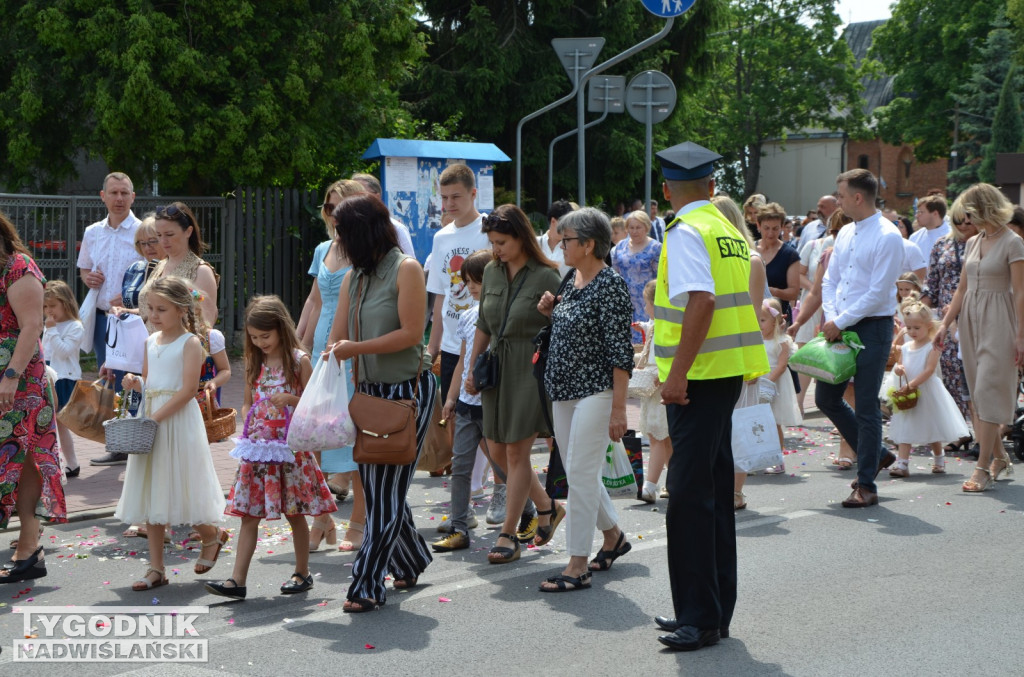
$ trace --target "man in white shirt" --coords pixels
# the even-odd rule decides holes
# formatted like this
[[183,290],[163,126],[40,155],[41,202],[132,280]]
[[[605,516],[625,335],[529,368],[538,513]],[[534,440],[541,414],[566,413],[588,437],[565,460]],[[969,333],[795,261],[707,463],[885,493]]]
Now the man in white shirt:
[[839,206],[855,223],[839,231],[822,286],[822,298],[825,320],[823,332],[830,341],[838,341],[843,330],[855,331],[863,347],[856,357],[857,369],[854,382],[856,414],[842,398],[848,381],[833,385],[820,381],[816,385],[815,404],[836,426],[840,433],[856,450],[858,462],[858,478],[853,484],[853,492],[841,505],[850,508],[876,505],[878,501],[875,479],[880,470],[892,464],[896,457],[882,446],[882,419],[878,404],[878,397],[893,336],[893,318],[896,308],[896,281],[902,272],[904,256],[903,238],[896,226],[882,217],[874,205],[878,185],[877,180],[868,170],[854,169],[840,175],[837,179]]
[[818,199],[817,208],[818,219],[810,222],[805,226],[801,232],[797,246],[797,249],[800,253],[807,244],[824,236],[827,229],[827,225],[830,218],[837,208],[838,204],[834,195],[825,195]]
[[436,232],[433,240],[426,291],[436,294],[428,351],[432,362],[440,353],[441,361],[441,392],[443,401],[447,401],[447,393],[460,355],[461,345],[456,333],[461,312],[474,303],[460,272],[462,261],[470,254],[480,249],[490,248],[490,243],[486,235],[481,232],[482,218],[475,206],[476,191],[474,174],[466,164],[451,164],[443,171],[439,179],[442,207],[454,220]]
[[571,268],[564,263],[564,250],[560,245],[562,237],[557,228],[558,222],[561,217],[573,210],[572,204],[565,200],[558,200],[550,205],[547,214],[549,221],[549,230],[537,238],[541,250],[545,256],[557,264],[560,274],[563,278]]
[[[417,259],[409,228],[402,222],[392,216],[391,221],[396,231],[399,246],[403,253]],[[357,173],[352,175],[351,179],[363,185],[367,191],[375,195],[379,198],[382,198],[382,189],[378,180],[372,174]]]
[[942,196],[934,195],[919,199],[915,216],[919,228],[912,233],[910,238],[920,249],[928,264],[930,265],[931,252],[937,240],[949,234],[950,228],[945,218],[947,210],[946,200]]

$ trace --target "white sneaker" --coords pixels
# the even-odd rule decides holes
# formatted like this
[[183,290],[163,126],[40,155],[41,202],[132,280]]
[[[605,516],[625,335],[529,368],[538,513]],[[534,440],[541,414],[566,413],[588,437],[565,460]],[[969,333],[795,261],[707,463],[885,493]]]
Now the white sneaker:
[[484,495],[486,490],[486,486],[482,486],[478,488],[471,491],[471,498],[476,498],[480,497]]
[[646,503],[651,504],[656,502],[658,494],[658,489],[657,484],[646,480],[641,493],[640,500]]
[[[440,525],[438,525],[437,530],[440,533],[451,533],[452,527],[452,522],[450,518],[442,521]],[[467,529],[474,529],[478,527],[478,518],[473,514],[471,512],[467,520]]]
[[494,486],[490,505],[486,513],[485,521],[489,524],[495,525],[504,523],[506,510],[506,485],[499,484]]

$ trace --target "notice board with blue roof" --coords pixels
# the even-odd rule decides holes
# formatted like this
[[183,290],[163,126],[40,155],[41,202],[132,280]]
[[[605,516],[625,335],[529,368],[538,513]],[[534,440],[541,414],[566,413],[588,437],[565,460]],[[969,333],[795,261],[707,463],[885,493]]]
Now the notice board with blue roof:
[[380,177],[384,201],[394,216],[409,227],[418,259],[423,263],[430,252],[434,234],[441,226],[441,201],[438,182],[441,173],[449,164],[464,163],[474,171],[477,189],[476,206],[480,212],[490,212],[494,207],[494,167],[496,162],[507,162],[511,159],[494,144],[483,143],[413,140],[378,138],[362,156],[364,160],[381,160]]

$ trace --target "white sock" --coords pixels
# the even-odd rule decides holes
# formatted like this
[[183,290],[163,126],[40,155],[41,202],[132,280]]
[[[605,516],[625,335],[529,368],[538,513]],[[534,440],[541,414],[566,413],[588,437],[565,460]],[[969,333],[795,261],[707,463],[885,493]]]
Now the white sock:
[[643,490],[643,492],[652,494],[656,496],[659,490],[657,484],[651,481],[645,480]]

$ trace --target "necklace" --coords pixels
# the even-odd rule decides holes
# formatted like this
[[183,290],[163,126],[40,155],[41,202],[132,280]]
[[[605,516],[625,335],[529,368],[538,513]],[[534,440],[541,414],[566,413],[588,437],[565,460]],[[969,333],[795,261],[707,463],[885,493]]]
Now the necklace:
[[[169,342],[164,344],[159,343],[158,341],[154,341],[154,345],[157,358],[160,358],[168,346],[172,345],[177,342],[180,337],[180,335]],[[163,335],[160,336],[163,338]]]

